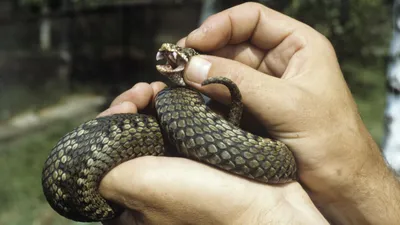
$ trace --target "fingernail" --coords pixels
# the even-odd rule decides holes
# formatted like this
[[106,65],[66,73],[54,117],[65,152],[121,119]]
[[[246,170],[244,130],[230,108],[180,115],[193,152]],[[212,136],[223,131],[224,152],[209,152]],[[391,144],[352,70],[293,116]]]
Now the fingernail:
[[186,79],[189,81],[200,84],[201,83],[208,77],[208,74],[211,67],[211,63],[205,59],[198,56],[196,56],[191,59],[187,68],[185,72]]

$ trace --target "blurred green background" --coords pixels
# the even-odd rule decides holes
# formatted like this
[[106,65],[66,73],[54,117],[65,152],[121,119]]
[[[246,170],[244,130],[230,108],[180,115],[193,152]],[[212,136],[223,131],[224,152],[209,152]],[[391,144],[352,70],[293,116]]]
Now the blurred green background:
[[[42,166],[50,150],[60,137],[83,121],[94,116],[106,107],[113,98],[136,83],[142,81],[148,82],[162,79],[154,70],[156,50],[162,42],[175,42],[197,27],[201,20],[208,15],[243,1],[170,1],[166,0],[154,1],[123,0],[119,1],[97,0],[2,0],[0,4],[0,192],[0,225],[25,225],[74,224],[54,213],[43,197],[40,183]],[[391,36],[391,12],[392,2],[381,0],[284,0],[278,1],[268,0],[260,2],[306,23],[315,28],[328,37],[335,47],[344,74],[359,106],[362,117],[376,141],[380,144],[383,134],[383,114],[385,103],[385,76],[387,52]]]

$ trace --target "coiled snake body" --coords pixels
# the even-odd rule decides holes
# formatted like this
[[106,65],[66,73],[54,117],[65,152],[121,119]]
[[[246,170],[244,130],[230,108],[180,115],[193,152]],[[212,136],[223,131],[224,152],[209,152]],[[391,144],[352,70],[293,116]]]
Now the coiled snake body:
[[244,177],[266,183],[281,183],[290,181],[296,178],[296,165],[293,155],[285,145],[278,141],[257,136],[243,130],[238,127],[242,112],[241,95],[236,85],[228,79],[219,77],[208,79],[202,84],[221,83],[228,87],[231,93],[232,100],[231,109],[227,120],[212,111],[206,106],[202,97],[197,91],[184,86],[183,77],[183,70],[190,57],[198,54],[191,48],[181,48],[172,44],[163,44],[157,55],[157,59],[167,59],[166,65],[156,65],[159,72],[169,77],[178,87],[167,88],[159,92],[155,100],[157,119],[151,116],[138,114],[118,114],[88,121],[62,137],[53,149],[45,163],[42,176],[43,191],[47,200],[54,210],[67,218],[78,221],[102,221],[116,217],[123,211],[120,207],[102,198],[98,192],[99,183],[106,173],[116,166],[126,161],[137,157],[149,155],[157,156],[162,155],[168,155],[172,148],[176,150],[180,156],[186,157]]

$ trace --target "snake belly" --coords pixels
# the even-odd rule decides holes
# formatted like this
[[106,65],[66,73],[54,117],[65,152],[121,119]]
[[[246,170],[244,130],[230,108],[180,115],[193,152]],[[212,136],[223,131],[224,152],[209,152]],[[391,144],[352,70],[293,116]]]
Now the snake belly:
[[120,207],[102,198],[98,192],[99,183],[106,173],[121,163],[134,158],[147,155],[168,155],[167,145],[172,144],[181,156],[201,162],[240,176],[266,183],[283,183],[296,179],[296,164],[292,152],[281,142],[256,136],[239,128],[212,111],[206,106],[202,97],[198,92],[186,87],[165,88],[159,92],[156,98],[155,104],[159,120],[150,116],[138,114],[117,114],[88,121],[64,136],[52,150],[45,164],[42,179],[43,190],[47,200],[54,210],[65,217],[73,220],[86,222],[93,221],[102,221],[114,218],[123,211]]

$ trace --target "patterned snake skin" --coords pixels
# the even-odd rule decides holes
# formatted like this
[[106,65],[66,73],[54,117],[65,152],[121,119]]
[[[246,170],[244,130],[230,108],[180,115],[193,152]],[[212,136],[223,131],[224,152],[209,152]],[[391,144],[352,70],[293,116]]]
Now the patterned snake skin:
[[160,73],[169,77],[178,87],[167,88],[163,90],[156,96],[155,105],[157,113],[157,118],[146,115],[136,114],[119,114],[91,120],[81,125],[63,137],[52,150],[45,164],[42,176],[43,191],[47,200],[53,209],[63,216],[73,220],[86,222],[108,220],[117,216],[123,211],[121,207],[102,198],[98,192],[98,187],[101,180],[111,169],[128,160],[138,157],[149,155],[157,156],[162,155],[173,155],[177,154],[215,167],[240,176],[266,183],[283,183],[296,179],[296,165],[293,155],[285,145],[281,142],[257,136],[243,130],[238,127],[242,112],[241,95],[236,85],[226,78],[218,77],[206,80],[203,84],[220,83],[228,87],[231,93],[232,100],[231,109],[227,120],[210,110],[205,104],[201,95],[196,91],[184,86],[183,77],[183,70],[190,57],[198,54],[192,49],[179,47],[172,44],[163,44],[157,55],[157,60],[166,59],[166,65],[156,65]]

